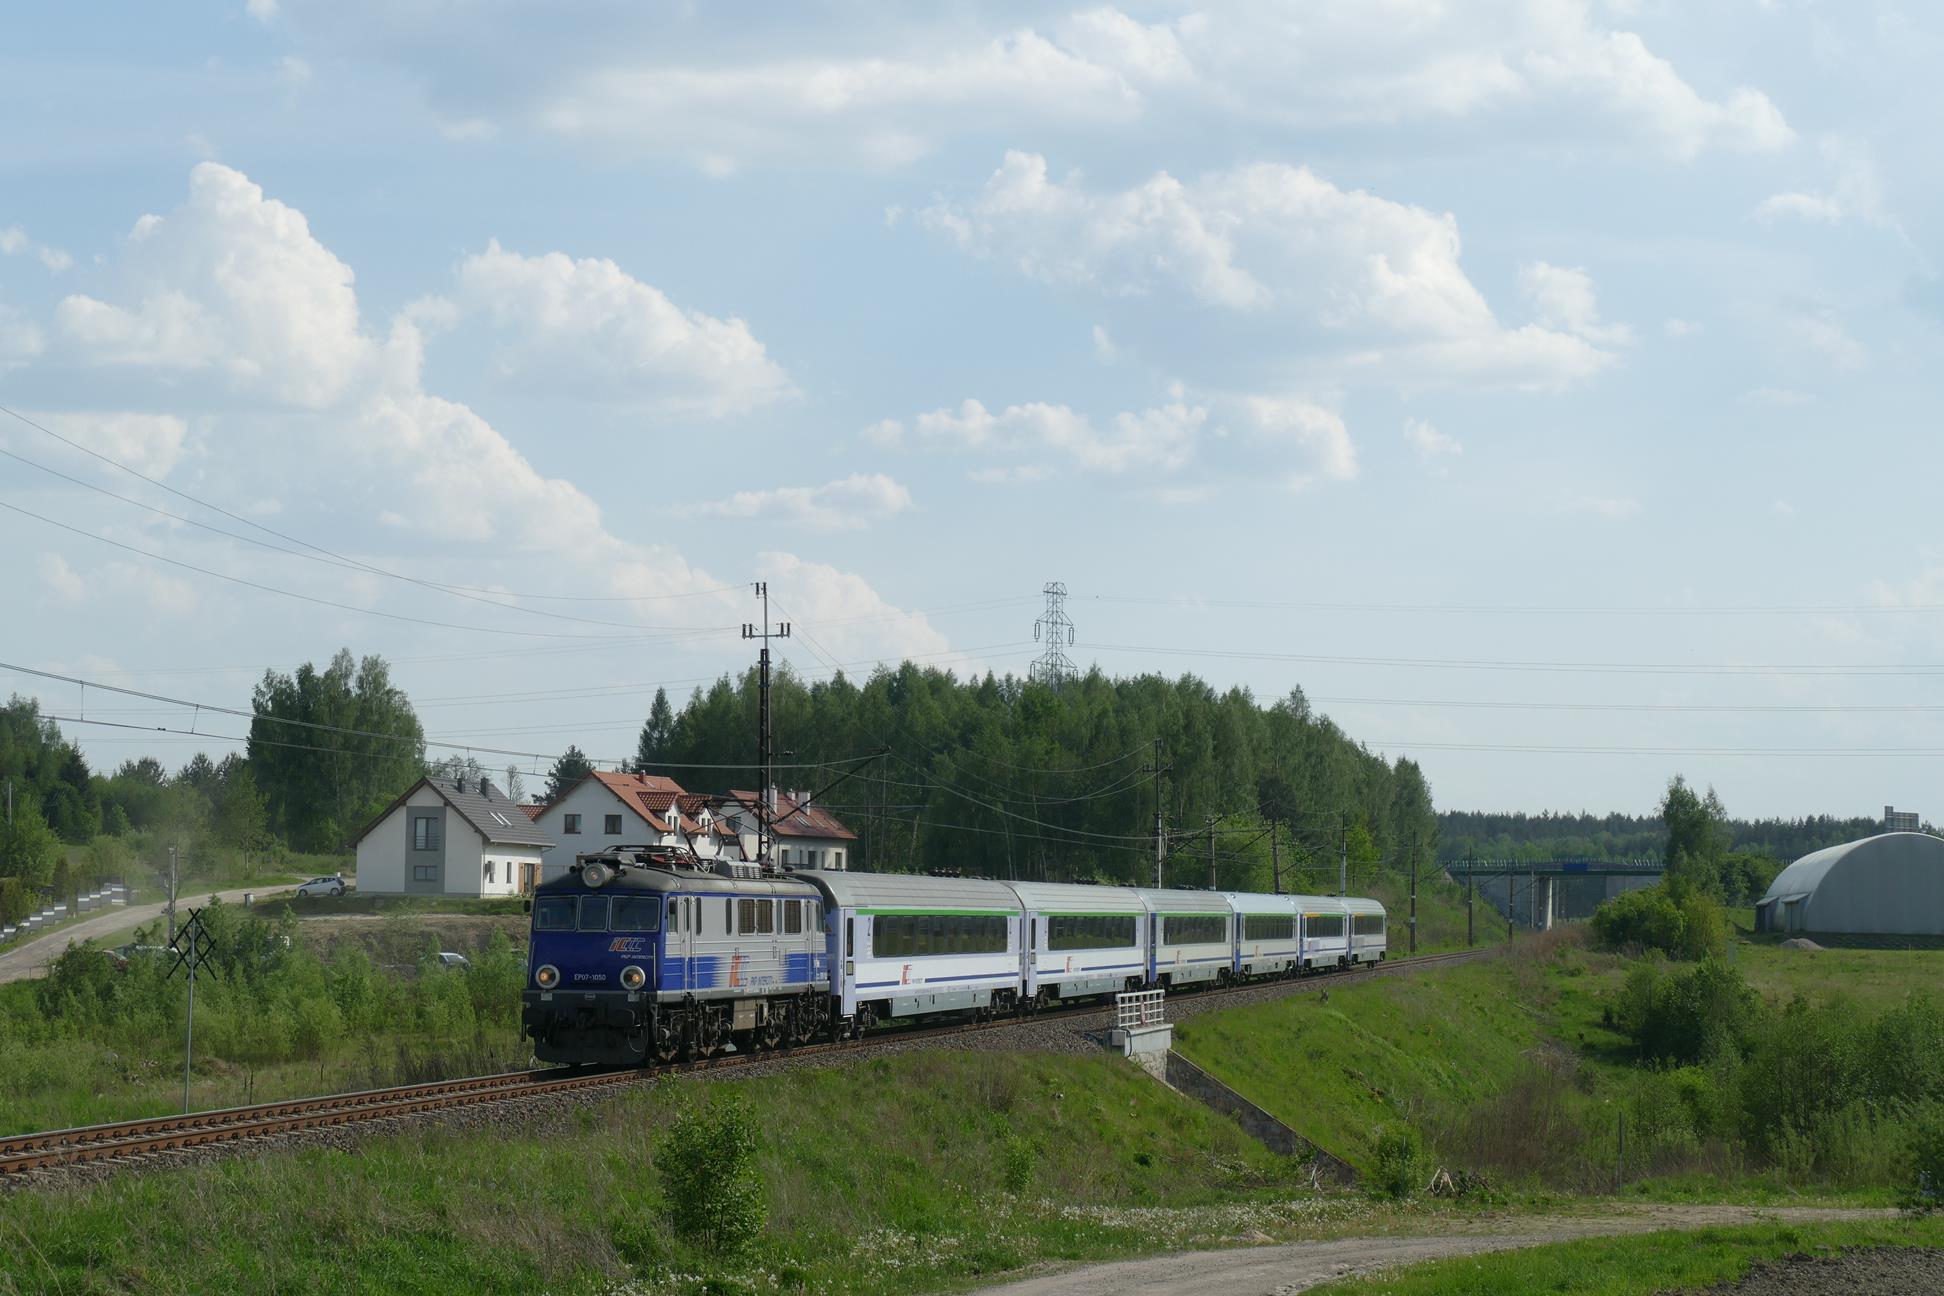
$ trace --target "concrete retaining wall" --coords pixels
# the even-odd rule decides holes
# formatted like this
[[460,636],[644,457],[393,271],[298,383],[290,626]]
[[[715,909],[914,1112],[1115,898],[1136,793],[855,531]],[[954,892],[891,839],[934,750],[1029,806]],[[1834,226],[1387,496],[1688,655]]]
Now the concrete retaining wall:
[[1320,1148],[1174,1051],[1167,1053],[1165,1083],[1214,1110],[1232,1117],[1252,1137],[1276,1153],[1310,1159],[1320,1182],[1342,1187],[1355,1186],[1357,1174],[1347,1163]]

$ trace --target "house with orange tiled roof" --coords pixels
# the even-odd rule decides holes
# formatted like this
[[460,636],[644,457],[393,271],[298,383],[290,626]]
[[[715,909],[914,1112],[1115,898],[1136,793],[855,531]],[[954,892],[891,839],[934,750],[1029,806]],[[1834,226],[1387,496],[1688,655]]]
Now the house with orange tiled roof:
[[[773,854],[778,866],[789,868],[849,869],[852,865],[858,837],[827,809],[815,803],[808,792],[777,792],[773,828]],[[717,820],[740,838],[745,854],[753,858],[756,848],[761,800],[754,791],[734,790],[713,802]]]
[[662,775],[593,771],[535,813],[534,822],[556,846],[545,862],[542,881],[562,875],[578,855],[624,846],[682,847],[705,857],[741,858],[740,843],[735,833],[724,828],[706,796],[688,793],[673,779]]

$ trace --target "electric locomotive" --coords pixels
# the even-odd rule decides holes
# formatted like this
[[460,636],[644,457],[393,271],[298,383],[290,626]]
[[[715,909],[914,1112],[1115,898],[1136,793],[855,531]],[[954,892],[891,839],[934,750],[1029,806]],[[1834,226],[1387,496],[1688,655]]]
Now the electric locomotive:
[[828,955],[821,895],[813,885],[785,876],[760,876],[754,865],[699,859],[685,851],[624,847],[581,857],[563,876],[537,886],[533,899],[528,983],[523,992],[523,1027],[541,1061],[630,1065],[715,1054],[732,1045],[741,1052],[807,1041],[828,1028]]

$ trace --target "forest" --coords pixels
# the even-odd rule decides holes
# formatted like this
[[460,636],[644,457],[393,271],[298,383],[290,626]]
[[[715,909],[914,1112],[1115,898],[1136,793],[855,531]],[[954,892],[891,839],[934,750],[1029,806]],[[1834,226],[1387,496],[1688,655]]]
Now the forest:
[[[1165,824],[1169,884],[1234,887],[1332,890],[1340,860],[1356,878],[1403,868],[1412,849],[1428,862],[1437,832],[1429,785],[1412,761],[1387,762],[1314,713],[1299,690],[1264,706],[1244,689],[1216,690],[1194,676],[1110,678],[1095,670],[1055,688],[992,675],[971,679],[909,664],[809,684],[783,669],[771,689],[779,786],[817,796],[860,835],[855,859],[868,868],[1114,882],[1153,878],[1157,811]],[[30,699],[14,698],[0,709],[0,778],[12,782],[16,811],[0,835],[0,917],[10,918],[99,880],[155,867],[172,844],[205,876],[243,876],[290,853],[342,853],[368,820],[424,772],[481,770],[429,746],[411,705],[382,658],[341,651],[322,665],[266,674],[254,691],[247,751],[214,759],[200,752],[174,772],[147,755],[99,773]],[[695,792],[754,787],[758,694],[754,670],[718,679],[677,707],[659,692],[642,724],[635,767],[669,774]],[[554,761],[494,773],[517,796],[527,778],[549,796],[589,768],[576,746]]]
[[[1552,812],[1524,813],[1445,811],[1438,815],[1440,860],[1454,860],[1472,852],[1479,858],[1530,860],[1577,858],[1605,860],[1662,858],[1667,834],[1660,809],[1637,815]],[[1882,832],[1882,823],[1875,818],[1817,815],[1794,819],[1724,819],[1730,851],[1761,856],[1785,864],[1812,851]]]

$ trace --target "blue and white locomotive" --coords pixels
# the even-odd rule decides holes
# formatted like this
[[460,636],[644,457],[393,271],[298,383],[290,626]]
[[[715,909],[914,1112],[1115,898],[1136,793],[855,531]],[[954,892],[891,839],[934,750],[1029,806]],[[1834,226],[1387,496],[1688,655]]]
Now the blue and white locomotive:
[[1031,1013],[1048,1005],[1133,989],[1252,980],[1382,961],[1386,952],[1385,912],[1376,900],[999,881],[806,869],[765,875],[752,865],[700,859],[684,851],[625,847],[582,857],[564,876],[539,886],[533,900],[528,983],[523,992],[523,1026],[541,1060],[580,1064],[637,1064],[781,1047],[822,1037],[859,1034],[888,1019],[926,1015]]

